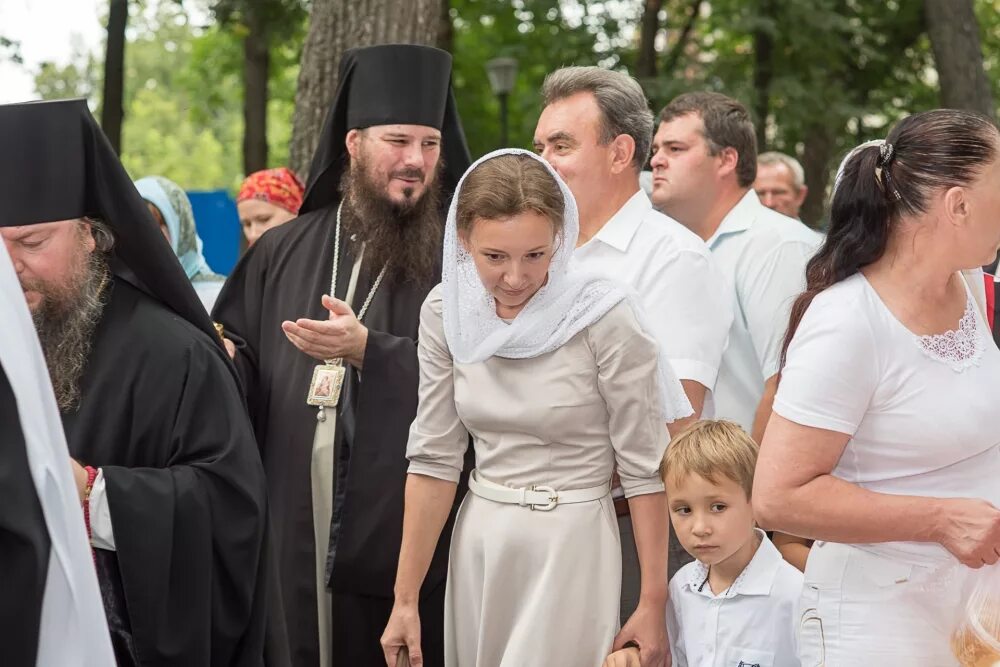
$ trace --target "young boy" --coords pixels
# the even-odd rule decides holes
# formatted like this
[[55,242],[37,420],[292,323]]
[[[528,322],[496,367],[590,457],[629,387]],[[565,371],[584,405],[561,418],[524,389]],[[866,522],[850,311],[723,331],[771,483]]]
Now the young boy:
[[[660,469],[666,486],[671,523],[683,548],[697,559],[679,570],[670,582],[667,621],[674,667],[800,667],[795,648],[796,612],[804,575],[785,561],[763,532],[755,528],[750,497],[758,446],[738,425],[727,421],[699,421],[670,443]],[[604,667],[639,667],[639,650],[631,648],[610,654]]]

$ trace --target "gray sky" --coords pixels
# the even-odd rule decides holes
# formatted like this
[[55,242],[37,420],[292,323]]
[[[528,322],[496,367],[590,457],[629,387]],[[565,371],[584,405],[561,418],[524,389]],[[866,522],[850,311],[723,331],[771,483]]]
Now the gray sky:
[[41,62],[52,61],[61,64],[69,62],[75,50],[90,51],[99,46],[104,28],[99,22],[100,11],[107,0],[0,0],[0,35],[20,43],[25,65],[19,66],[5,61],[0,63],[0,103],[18,102],[34,99],[33,75]]

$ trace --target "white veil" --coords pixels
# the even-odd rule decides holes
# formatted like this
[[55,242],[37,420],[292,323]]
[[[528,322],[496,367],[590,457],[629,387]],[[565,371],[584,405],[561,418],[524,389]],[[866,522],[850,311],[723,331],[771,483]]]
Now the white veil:
[[[26,446],[28,464],[48,530],[51,546],[41,616],[37,664],[65,667],[112,667],[115,663],[92,555],[87,540],[77,489],[71,471],[68,451],[48,372],[23,293],[4,245],[0,242],[0,340],[0,362],[13,390]],[[4,577],[17,577],[17,572],[5,572]]]
[[[581,331],[600,319],[621,301],[628,300],[645,331],[650,331],[643,321],[640,307],[628,288],[602,275],[577,269],[572,260],[579,232],[579,217],[575,199],[564,182],[550,165],[532,152],[520,149],[502,149],[488,154],[473,163],[460,180],[453,197],[446,222],[442,271],[443,322],[446,339],[452,356],[458,363],[477,363],[494,356],[515,359],[533,358],[556,350]],[[527,155],[543,164],[559,185],[564,201],[564,224],[553,255],[547,283],[532,297],[513,321],[507,323],[497,315],[494,298],[482,284],[472,258],[458,238],[457,225],[457,206],[466,177],[484,162],[503,155]],[[663,417],[669,422],[689,415],[693,412],[680,384],[661,350],[658,363]]]

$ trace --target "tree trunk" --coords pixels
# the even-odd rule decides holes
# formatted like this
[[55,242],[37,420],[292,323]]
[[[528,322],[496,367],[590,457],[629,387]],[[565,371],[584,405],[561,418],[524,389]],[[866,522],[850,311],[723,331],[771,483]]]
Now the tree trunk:
[[640,40],[638,57],[636,65],[636,77],[641,78],[654,78],[657,73],[657,68],[655,42],[660,28],[659,14],[664,4],[664,0],[645,0],[641,22]]
[[402,2],[387,0],[313,0],[310,15],[310,25],[304,46],[296,96],[289,165],[307,180],[309,166],[338,83],[338,71],[341,54],[348,48],[387,43],[437,44],[441,23],[441,0],[409,0]]
[[810,227],[817,229],[824,218],[827,185],[831,175],[829,165],[834,155],[836,134],[843,130],[821,125],[815,125],[806,132],[806,141],[802,162],[808,193],[800,212],[801,219]]
[[121,135],[123,119],[125,32],[128,19],[128,0],[110,0],[109,15],[107,29],[106,51],[102,100],[101,126],[116,153],[121,153]]
[[245,175],[267,168],[268,155],[267,132],[267,116],[269,65],[269,49],[267,29],[258,12],[252,10],[246,15],[249,31],[244,40],[244,109],[243,165]]
[[758,17],[769,21],[767,26],[759,25],[753,32],[754,52],[754,88],[755,92],[753,110],[758,151],[762,152],[766,150],[766,131],[769,112],[770,90],[773,74],[773,62],[774,43],[773,24],[770,20],[774,18],[775,12],[771,0],[760,0],[758,7]]
[[976,111],[994,117],[995,106],[990,87],[984,68],[979,26],[973,9],[973,0],[925,0],[924,5],[927,28],[937,68],[941,95],[940,101],[943,107]]
[[439,31],[437,45],[440,49],[453,53],[454,41],[454,29],[450,12],[451,6],[451,0],[441,0],[441,10]]

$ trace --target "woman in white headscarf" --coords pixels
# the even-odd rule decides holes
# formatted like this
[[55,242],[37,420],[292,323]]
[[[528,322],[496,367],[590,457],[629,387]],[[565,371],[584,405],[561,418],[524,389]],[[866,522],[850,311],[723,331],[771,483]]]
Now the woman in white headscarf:
[[[453,502],[470,434],[474,443],[477,465],[454,527],[446,597],[445,653],[447,666],[600,665],[613,646],[636,641],[645,664],[659,665],[666,652],[665,620],[667,514],[658,468],[669,438],[663,424],[692,412],[676,377],[661,360],[655,339],[647,334],[625,288],[610,280],[576,271],[569,265],[579,229],[575,199],[550,166],[528,151],[504,150],[487,155],[469,168],[458,187],[447,219],[442,285],[432,291],[422,309],[419,338],[420,402],[408,443],[409,471],[402,542],[393,613],[382,641],[390,666],[405,646],[414,665],[421,664],[418,599],[421,583]],[[617,632],[621,567],[617,525],[608,486],[615,465],[631,503],[642,572],[642,602],[623,630]]]
[[172,181],[160,176],[149,176],[135,182],[137,190],[150,206],[150,210],[174,251],[204,306],[210,312],[224,283],[224,276],[214,273],[207,263],[202,251],[203,243],[197,231],[191,203],[183,189]]

